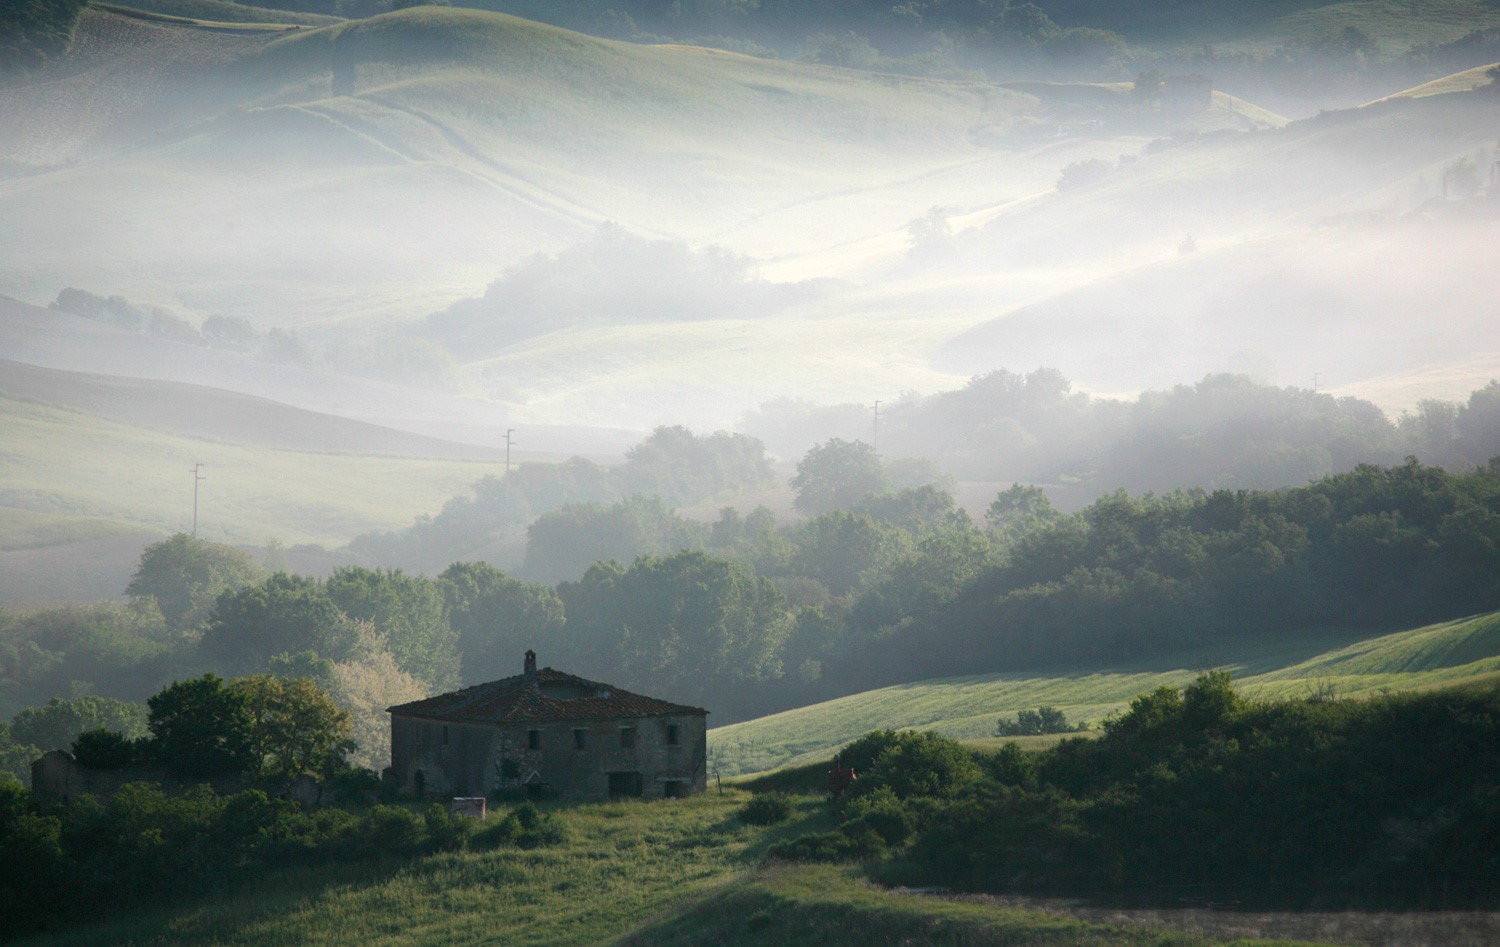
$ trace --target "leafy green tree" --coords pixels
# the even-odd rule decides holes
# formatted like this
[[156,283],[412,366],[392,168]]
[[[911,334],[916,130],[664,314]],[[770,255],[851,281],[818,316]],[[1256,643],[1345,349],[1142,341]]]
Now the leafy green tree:
[[698,437],[685,427],[657,427],[648,438],[627,451],[625,464],[616,473],[625,493],[655,494],[671,502],[683,502],[769,484],[775,479],[763,442],[747,435],[717,432],[706,437]]
[[203,622],[221,592],[259,582],[265,575],[246,552],[237,548],[205,541],[181,532],[145,548],[125,593],[133,599],[152,597],[170,627],[179,631],[195,628]]
[[147,732],[147,710],[145,705],[90,695],[69,699],[54,697],[43,707],[29,708],[18,713],[10,724],[12,736],[19,742],[30,744],[45,750],[67,748],[85,731],[104,729],[119,732],[130,738],[144,737]]
[[130,738],[115,730],[99,728],[84,731],[71,743],[70,751],[77,763],[86,767],[98,769],[116,769],[154,759],[154,745],[149,738]]
[[42,748],[14,740],[8,723],[0,720],[0,787],[6,782],[7,776],[23,785],[29,784],[31,763],[43,754]]
[[445,597],[448,617],[458,636],[458,645],[462,658],[462,679],[468,683],[478,683],[516,674],[524,651],[548,649],[558,640],[565,623],[563,604],[552,587],[519,581],[487,563],[452,563],[438,578]]
[[328,595],[322,584],[306,577],[277,573],[259,584],[222,592],[207,621],[201,645],[204,654],[230,671],[257,671],[265,668],[274,655],[310,650],[332,661],[346,660],[358,636],[356,625]]
[[799,528],[794,538],[797,549],[793,559],[794,568],[800,574],[817,579],[837,596],[851,591],[906,554],[911,548],[911,538],[904,530],[878,522],[866,514],[835,510],[808,521]]
[[857,793],[862,795],[886,788],[900,800],[918,797],[950,797],[983,775],[972,753],[956,741],[928,732],[886,730],[870,733],[846,747],[839,756],[843,766],[855,769],[858,777],[855,787]]
[[812,448],[797,465],[797,473],[790,483],[796,494],[793,505],[804,514],[815,516],[833,510],[850,508],[869,494],[885,492],[889,487],[889,480],[873,447],[863,441],[849,441],[834,438]]
[[459,681],[458,636],[450,625],[446,614],[443,590],[437,582],[422,576],[410,576],[399,570],[378,570],[359,567],[344,567],[335,571],[325,584],[327,597],[351,619],[372,622],[400,667],[436,691],[451,690]]
[[1061,515],[1054,507],[1043,489],[1034,485],[1015,483],[1010,488],[999,493],[986,510],[986,522],[990,529],[1007,539],[1013,539],[1031,532],[1058,519]]
[[260,776],[290,778],[307,773],[330,776],[344,768],[343,753],[352,748],[349,739],[352,728],[351,716],[309,678],[288,679],[267,675],[256,675],[233,680],[226,689],[241,700],[246,718],[251,757]]
[[892,492],[868,495],[852,507],[852,512],[867,514],[876,520],[916,534],[951,528],[961,528],[969,524],[968,514],[957,507],[952,494],[933,485],[926,485]]
[[753,575],[744,565],[687,550],[668,557],[640,557],[628,570],[608,563],[591,569],[578,583],[565,583],[558,589],[567,609],[566,636],[582,661],[619,675],[626,681],[681,700],[707,700],[711,695],[720,708],[748,686],[776,678],[781,671],[776,657],[791,625],[783,595],[767,580]]
[[258,768],[251,722],[245,695],[226,686],[222,679],[210,673],[199,678],[173,683],[148,699],[149,714],[148,725],[155,742],[155,752],[170,774],[181,779],[206,779],[253,771]]
[[594,562],[608,560],[630,561],[638,556],[666,554],[703,545],[706,531],[701,524],[684,520],[657,496],[632,496],[608,508],[593,504],[570,504],[538,518],[527,530],[528,539],[526,560],[522,570],[527,576],[544,581],[556,581],[580,575]]

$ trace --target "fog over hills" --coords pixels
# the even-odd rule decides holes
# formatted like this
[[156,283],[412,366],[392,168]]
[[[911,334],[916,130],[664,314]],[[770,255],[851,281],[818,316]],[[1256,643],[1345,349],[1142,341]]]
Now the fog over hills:
[[[774,398],[843,405],[961,388],[976,373],[1054,366],[1082,391],[1127,395],[1228,371],[1375,400],[1393,414],[1429,397],[1460,399],[1500,371],[1500,346],[1491,340],[1499,96],[1487,66],[1293,122],[1229,84],[1186,103],[1117,66],[1118,81],[935,79],[752,56],[689,45],[616,42],[483,10],[420,7],[355,21],[290,14],[281,22],[201,23],[109,6],[86,9],[67,54],[0,83],[0,219],[0,276],[0,358],[66,373],[9,378],[42,401],[136,424],[255,430],[291,449],[325,438],[447,457],[494,458],[508,430],[524,427],[522,458],[618,454],[658,423],[729,428]],[[133,329],[44,308],[69,287],[151,322]],[[424,442],[319,420],[255,428],[263,402],[434,439]],[[1315,4],[1291,4],[1232,40],[1244,44],[1330,12]],[[185,15],[267,21],[273,14],[225,3],[155,4]],[[1182,11],[1184,34],[1200,39],[1215,20],[1211,3]],[[149,402],[198,402],[198,413],[128,414]],[[213,323],[248,332],[243,345],[208,347]],[[1053,12],[1081,22],[1104,14],[1081,2]],[[1420,36],[1451,39],[1447,20]]]

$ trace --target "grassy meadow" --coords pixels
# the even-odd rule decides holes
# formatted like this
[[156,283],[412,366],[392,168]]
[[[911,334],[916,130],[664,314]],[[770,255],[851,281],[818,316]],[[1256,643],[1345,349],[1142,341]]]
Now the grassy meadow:
[[831,829],[832,821],[818,798],[801,799],[790,822],[770,829],[743,825],[734,815],[749,794],[733,789],[670,802],[557,805],[570,839],[557,848],[439,854],[410,860],[296,869],[193,903],[168,906],[116,918],[79,918],[81,926],[15,942],[29,946],[114,947],[161,945],[428,945],[475,944],[536,945],[801,944],[852,945],[904,942],[965,945],[1187,945],[1262,942],[1171,932],[1161,925],[1082,922],[1063,913],[974,900],[952,901],[875,887],[854,870],[824,866],[758,868],[770,843],[806,831]]
[[[723,774],[753,773],[828,759],[836,749],[871,730],[917,728],[954,738],[994,744],[997,719],[1023,710],[1052,705],[1065,712],[1070,722],[1096,722],[1126,707],[1133,697],[1162,685],[1183,686],[1211,667],[1231,670],[1239,689],[1250,698],[1283,699],[1323,695],[1356,697],[1391,690],[1413,690],[1500,679],[1500,612],[1354,641],[1329,634],[1287,639],[1281,646],[1195,652],[1137,667],[1102,668],[1090,671],[989,674],[896,685],[710,730],[709,753]],[[1057,741],[1057,736],[1021,739],[1026,748],[1038,748]]]

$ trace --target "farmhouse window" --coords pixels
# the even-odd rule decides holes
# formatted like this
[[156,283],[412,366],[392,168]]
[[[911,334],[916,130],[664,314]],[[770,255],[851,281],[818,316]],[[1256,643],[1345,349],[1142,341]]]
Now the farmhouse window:
[[528,732],[527,742],[529,750],[536,750],[540,749],[541,737],[541,731],[538,729],[530,729]]
[[679,745],[679,728],[677,724],[669,724],[666,729],[666,741],[667,745],[674,746]]
[[579,728],[573,730],[573,738],[575,749],[585,749],[586,745],[586,729]]
[[620,746],[623,748],[635,748],[636,728],[631,726],[620,727]]
[[449,745],[449,729],[447,725],[442,725],[442,745],[446,746]]

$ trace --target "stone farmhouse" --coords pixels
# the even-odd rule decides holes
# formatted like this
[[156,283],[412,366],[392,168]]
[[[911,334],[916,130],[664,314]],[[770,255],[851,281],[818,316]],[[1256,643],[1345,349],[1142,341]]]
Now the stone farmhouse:
[[537,669],[535,652],[526,651],[523,674],[388,708],[391,718],[391,768],[386,776],[408,793],[423,796],[474,796],[507,789],[585,799],[678,797],[706,789],[706,710],[648,697],[549,668]]

